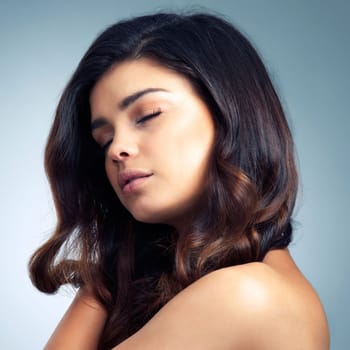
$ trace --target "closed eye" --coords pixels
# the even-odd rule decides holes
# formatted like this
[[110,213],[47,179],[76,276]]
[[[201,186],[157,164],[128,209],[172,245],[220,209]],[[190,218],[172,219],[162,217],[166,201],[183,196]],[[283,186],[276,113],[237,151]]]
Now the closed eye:
[[[137,124],[141,124],[141,125],[154,118],[160,115],[163,112],[159,109],[152,113],[144,116],[137,120],[136,123]],[[101,145],[101,150],[103,154],[106,154],[110,145],[113,141],[113,139],[111,139],[105,143]]]
[[156,111],[155,111],[152,113],[148,115],[144,116],[139,119],[138,119],[136,123],[138,124],[142,124],[155,117],[159,116],[162,112],[160,109]]

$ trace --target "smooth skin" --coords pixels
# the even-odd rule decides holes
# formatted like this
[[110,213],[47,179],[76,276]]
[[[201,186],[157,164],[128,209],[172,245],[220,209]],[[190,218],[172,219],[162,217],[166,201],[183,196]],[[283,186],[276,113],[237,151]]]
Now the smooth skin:
[[[108,177],[114,190],[123,204],[137,220],[151,223],[158,222],[174,225],[180,234],[185,232],[197,210],[203,205],[202,198],[206,184],[208,165],[215,137],[214,123],[207,107],[184,77],[161,66],[156,62],[144,58],[123,62],[113,67],[95,85],[90,96],[92,134],[97,143],[104,149],[106,158],[105,164]],[[172,299],[138,332],[114,348],[120,350],[296,350],[329,350],[329,335],[326,317],[317,294],[298,269],[287,249],[270,251],[262,261],[219,269],[204,276],[186,288]],[[47,344],[45,350],[96,350],[108,314],[83,287],[78,294]],[[151,177],[135,186],[131,192],[125,193],[118,183],[119,172],[131,169],[152,173]]]
[[[106,172],[113,188],[123,204],[137,220],[150,223],[155,222],[174,225],[180,232],[189,221],[200,203],[200,199],[205,189],[209,159],[215,137],[214,123],[210,112],[205,103],[199,98],[189,82],[182,76],[161,66],[152,60],[144,59],[126,61],[115,66],[100,79],[94,87],[90,96],[92,134],[96,142],[106,151]],[[131,193],[124,193],[118,183],[118,174],[126,170],[140,170],[154,174],[138,187]]]
[[[118,350],[152,350],[156,349],[169,350],[319,350],[329,350],[329,334],[327,322],[320,300],[311,286],[298,269],[287,250],[276,250],[268,253],[263,262],[247,264],[219,269],[201,278],[182,291],[171,300],[139,331],[113,349]],[[44,350],[95,350],[106,318],[106,311],[87,293],[83,290],[75,299]]]
[[329,350],[329,338],[327,322],[322,306],[315,292],[297,268],[287,250],[278,250],[268,253],[263,263],[253,263],[216,270],[200,279],[185,289],[175,297],[139,331],[114,349],[119,350],[148,350],[155,349],[174,350],[178,349],[209,350],[308,350]]

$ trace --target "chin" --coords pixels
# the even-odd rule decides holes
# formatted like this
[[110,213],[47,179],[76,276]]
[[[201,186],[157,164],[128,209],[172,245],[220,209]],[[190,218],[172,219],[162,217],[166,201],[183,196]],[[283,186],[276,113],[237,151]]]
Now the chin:
[[156,210],[147,210],[143,208],[143,210],[130,210],[131,215],[135,218],[134,219],[140,222],[152,224],[169,224],[174,221],[174,216],[169,213],[165,213],[164,211]]
[[130,212],[134,219],[140,222],[147,223],[159,223],[160,218],[158,214],[157,216],[157,213],[151,212],[145,211],[147,210],[141,210],[137,211],[133,210],[135,211],[130,211]]

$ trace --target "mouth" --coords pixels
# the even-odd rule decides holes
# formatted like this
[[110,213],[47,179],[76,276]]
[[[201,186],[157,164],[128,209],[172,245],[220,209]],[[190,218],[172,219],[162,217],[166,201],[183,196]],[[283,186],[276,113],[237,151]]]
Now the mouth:
[[139,184],[143,183],[146,179],[153,175],[153,173],[149,172],[142,171],[136,170],[127,170],[120,173],[118,181],[121,189],[124,193],[130,192],[135,189],[135,187]]

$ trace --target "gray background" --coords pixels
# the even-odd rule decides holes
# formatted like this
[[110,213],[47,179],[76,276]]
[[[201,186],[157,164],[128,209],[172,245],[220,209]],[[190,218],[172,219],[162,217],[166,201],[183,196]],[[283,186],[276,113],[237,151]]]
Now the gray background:
[[54,225],[54,210],[42,163],[43,149],[56,104],[64,86],[79,60],[95,36],[108,25],[121,18],[158,9],[190,8],[203,6],[222,13],[246,33],[261,53],[279,92],[292,127],[297,147],[300,170],[303,185],[299,198],[296,214],[298,225],[291,251],[301,269],[319,293],[327,313],[331,330],[332,350],[344,350],[349,348],[349,296],[350,286],[348,254],[350,241],[348,224],[350,204],[349,165],[349,117],[350,7],[348,1],[279,1],[275,0],[225,1],[221,0],[193,2],[178,0],[176,8],[168,1],[62,1],[0,1],[0,102],[1,133],[0,142],[1,161],[0,184],[1,241],[0,250],[1,281],[0,296],[0,349],[38,349],[42,347],[72,299],[73,293],[70,289],[61,290],[57,296],[46,296],[34,290],[27,276],[26,263],[33,250],[48,237]]

